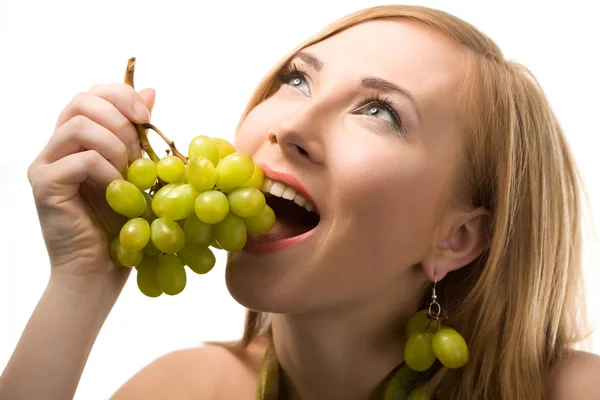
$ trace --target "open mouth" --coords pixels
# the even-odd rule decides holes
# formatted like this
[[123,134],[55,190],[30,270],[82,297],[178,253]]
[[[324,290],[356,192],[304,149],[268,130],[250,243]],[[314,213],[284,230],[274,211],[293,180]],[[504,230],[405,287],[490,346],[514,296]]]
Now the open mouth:
[[272,230],[268,233],[263,235],[261,239],[274,240],[281,240],[296,237],[304,234],[316,228],[320,221],[320,216],[313,203],[312,203],[300,194],[294,188],[283,183],[266,177],[262,189],[265,194],[267,204],[274,210],[276,217],[276,223]]

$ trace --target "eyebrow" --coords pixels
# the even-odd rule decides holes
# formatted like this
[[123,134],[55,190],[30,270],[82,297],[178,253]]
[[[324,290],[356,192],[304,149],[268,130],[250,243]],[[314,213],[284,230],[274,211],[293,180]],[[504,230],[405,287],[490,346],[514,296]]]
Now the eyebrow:
[[[396,92],[409,100],[412,104],[416,111],[419,122],[421,119],[421,114],[414,96],[407,90],[389,81],[373,76],[366,76],[361,81],[361,86],[364,88],[378,90],[384,92]],[[305,51],[300,51],[291,58],[297,57],[312,67],[319,73],[325,64],[318,58],[312,54]]]
[[320,72],[323,66],[323,62],[318,59],[317,57],[311,54],[304,51],[300,51],[294,56],[299,58],[303,61],[311,66],[318,72]]
[[396,92],[409,99],[416,111],[419,122],[421,119],[421,114],[418,106],[416,101],[412,95],[409,91],[389,81],[375,77],[369,76],[362,79],[361,84],[362,87],[377,90],[384,92]]

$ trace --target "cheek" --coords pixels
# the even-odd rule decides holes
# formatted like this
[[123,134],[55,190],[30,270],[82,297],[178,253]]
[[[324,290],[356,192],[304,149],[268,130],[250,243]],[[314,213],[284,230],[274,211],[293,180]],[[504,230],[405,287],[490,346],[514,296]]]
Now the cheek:
[[380,263],[399,264],[410,264],[419,262],[420,258],[429,246],[440,195],[439,188],[443,186],[440,174],[433,170],[423,154],[415,149],[409,149],[391,152],[382,147],[380,151],[374,150],[368,154],[345,157],[346,161],[340,159],[336,164],[338,173],[332,180],[336,183],[331,198],[336,200],[332,208],[336,216],[345,218],[337,218],[344,226],[338,232],[350,233],[350,240],[366,243],[371,255],[376,254]]

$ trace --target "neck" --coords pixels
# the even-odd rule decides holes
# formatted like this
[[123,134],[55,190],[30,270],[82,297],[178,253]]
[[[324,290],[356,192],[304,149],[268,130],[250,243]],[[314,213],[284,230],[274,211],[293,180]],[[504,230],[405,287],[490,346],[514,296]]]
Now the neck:
[[[329,399],[362,400],[373,399],[377,394],[383,381],[395,367],[403,361],[404,331],[407,321],[417,308],[417,304],[404,304],[405,310],[398,310],[398,304],[387,304],[379,298],[379,304],[366,306],[352,306],[320,313],[302,314],[279,314],[272,317],[273,344],[281,367],[285,375],[289,398],[296,400],[311,399]],[[402,303],[401,299],[396,298],[396,303]]]

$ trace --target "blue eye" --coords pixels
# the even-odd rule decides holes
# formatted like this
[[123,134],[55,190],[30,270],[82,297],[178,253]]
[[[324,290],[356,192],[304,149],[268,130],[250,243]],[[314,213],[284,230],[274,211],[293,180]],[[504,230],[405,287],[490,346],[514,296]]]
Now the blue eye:
[[280,71],[278,75],[278,79],[281,85],[288,85],[298,89],[305,93],[306,95],[310,95],[310,90],[306,76],[306,73],[294,64],[285,67]]
[[368,97],[362,102],[363,106],[358,110],[364,112],[367,116],[382,120],[396,130],[404,133],[404,128],[400,118],[395,110],[392,101],[382,96],[379,94]]
[[397,121],[394,111],[387,106],[382,104],[378,104],[377,102],[373,102],[366,105],[367,111],[366,110],[367,115],[377,118],[383,119],[391,124],[395,125]]
[[[305,78],[303,77],[298,76],[294,77],[290,77],[288,84],[302,91],[306,94],[309,94],[309,89],[308,84]],[[303,86],[304,84],[305,88],[303,90]]]

